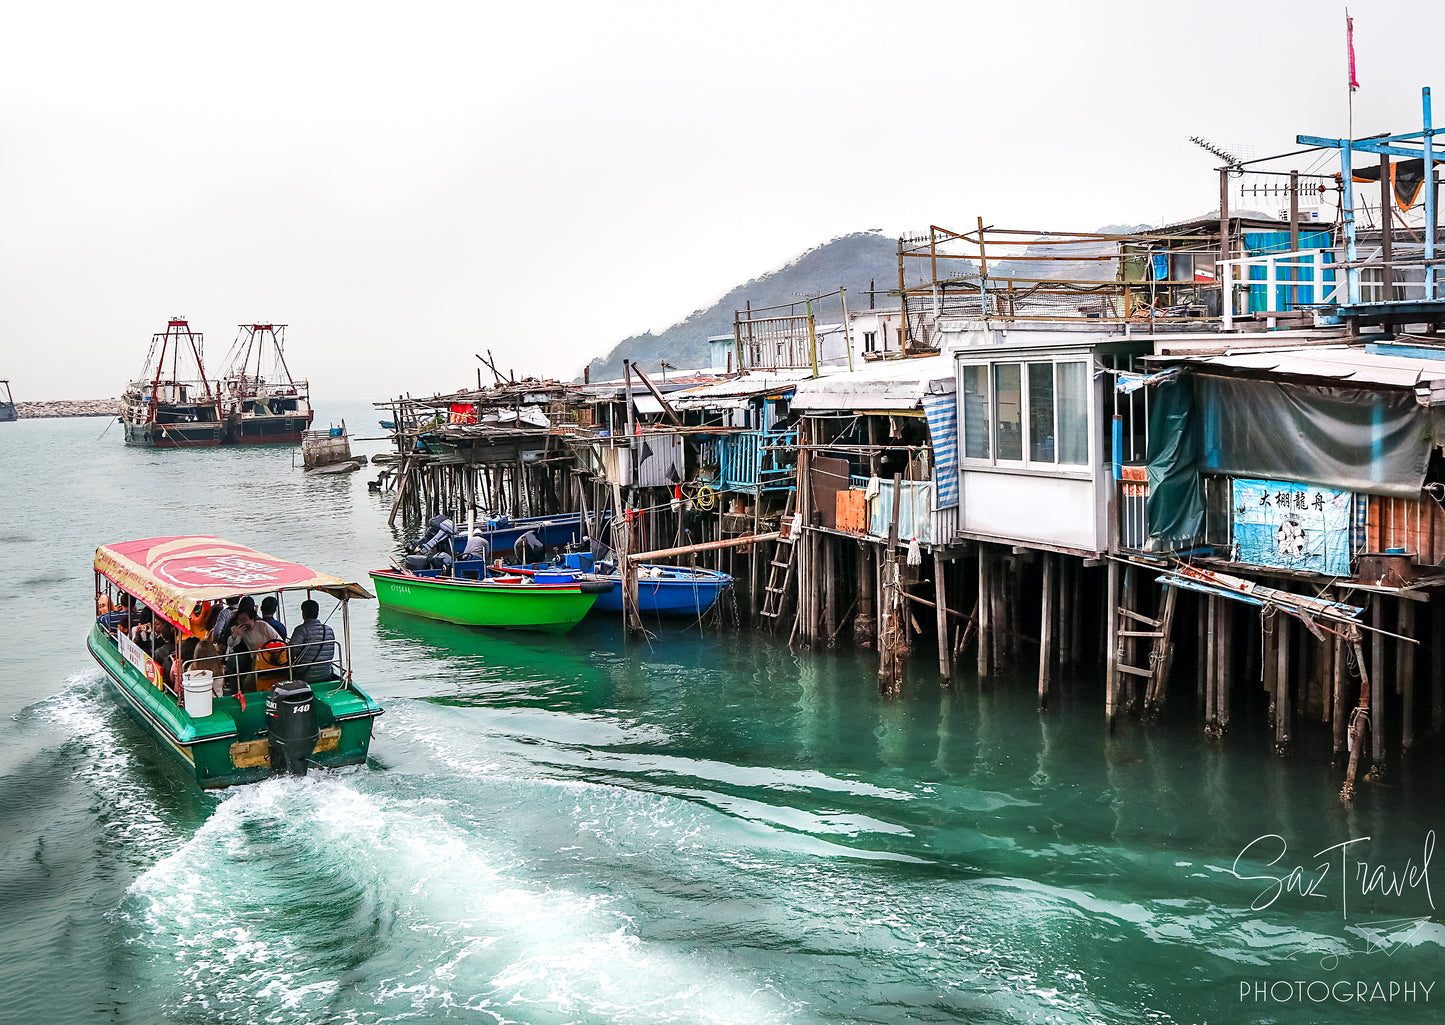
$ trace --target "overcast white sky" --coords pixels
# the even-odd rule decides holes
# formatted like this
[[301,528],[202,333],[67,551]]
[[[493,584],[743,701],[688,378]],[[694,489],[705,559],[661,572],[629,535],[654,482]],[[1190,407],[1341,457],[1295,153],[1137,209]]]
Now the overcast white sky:
[[[21,399],[115,396],[141,369],[151,335],[173,314],[188,316],[219,360],[244,319],[289,322],[288,356],[319,397],[357,399],[449,389],[475,381],[473,352],[489,349],[518,372],[566,377],[628,333],[665,327],[745,281],[838,234],[878,227],[892,235],[936,224],[1087,230],[1103,224],[1185,218],[1217,204],[1216,161],[1185,141],[1194,133],[1262,155],[1292,149],[1295,133],[1345,134],[1343,8],[1292,3],[729,3],[364,4],[7,3],[0,11],[0,371]],[[1439,61],[1445,3],[1353,3],[1361,89],[1355,96],[1355,135],[1419,130],[1419,90]]]

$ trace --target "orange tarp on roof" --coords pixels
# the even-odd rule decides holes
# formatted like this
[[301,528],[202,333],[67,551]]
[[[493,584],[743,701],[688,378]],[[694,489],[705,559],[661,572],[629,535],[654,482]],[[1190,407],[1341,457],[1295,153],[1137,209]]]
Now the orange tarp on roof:
[[200,604],[237,595],[269,593],[284,590],[317,589],[336,597],[372,597],[360,585],[211,536],[153,538],[100,546],[96,551],[93,568],[171,622],[184,626],[198,613]]

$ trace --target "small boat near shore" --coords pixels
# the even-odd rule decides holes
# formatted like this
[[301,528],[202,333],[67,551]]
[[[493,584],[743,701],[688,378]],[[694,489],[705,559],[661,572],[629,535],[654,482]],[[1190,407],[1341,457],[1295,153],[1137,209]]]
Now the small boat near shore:
[[[302,774],[309,768],[364,764],[379,706],[352,678],[348,600],[373,597],[360,585],[211,536],[153,538],[99,546],[94,559],[97,614],[86,645],[135,719],[203,789],[255,782],[281,773]],[[255,651],[225,655],[211,644],[222,607],[245,596],[276,596],[279,615],[291,614],[299,625],[287,643],[273,641]],[[341,638],[320,615],[320,604],[309,598],[288,610],[286,598],[297,593],[326,595],[335,602],[326,619],[340,613]]]
[[563,633],[572,628],[585,616],[603,591],[610,590],[610,585],[577,578],[575,574],[559,573],[553,579],[542,573],[541,578],[519,575],[488,576],[485,565],[477,562],[475,571],[460,562],[449,577],[440,570],[378,570],[369,572],[381,605],[426,618],[470,626]]
[[[707,569],[648,564],[638,565],[638,614],[659,616],[699,617],[710,610],[726,588],[733,585],[733,577],[728,574]],[[565,553],[560,564],[533,564],[525,566],[503,566],[508,571],[524,574],[539,573],[572,573],[579,579],[592,579],[609,583],[609,589],[599,596],[591,611],[597,614],[620,615],[624,612],[622,578],[620,573],[594,561],[591,555],[584,553]]]
[[18,420],[18,412],[10,390],[9,381],[0,379],[0,387],[3,387],[4,394],[0,399],[0,422],[12,422]]

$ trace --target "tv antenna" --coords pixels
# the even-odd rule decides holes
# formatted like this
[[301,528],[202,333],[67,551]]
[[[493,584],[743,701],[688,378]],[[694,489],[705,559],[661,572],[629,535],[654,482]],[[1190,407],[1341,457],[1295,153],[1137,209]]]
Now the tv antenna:
[[1242,160],[1221,146],[1199,136],[1190,136],[1189,141],[1225,162],[1226,169],[1233,173],[1242,173]]

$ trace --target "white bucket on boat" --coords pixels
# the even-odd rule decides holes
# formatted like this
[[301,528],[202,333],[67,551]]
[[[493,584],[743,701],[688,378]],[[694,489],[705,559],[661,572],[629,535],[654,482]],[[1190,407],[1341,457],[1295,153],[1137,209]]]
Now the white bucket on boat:
[[209,670],[192,670],[184,673],[182,678],[185,710],[193,718],[203,718],[212,714],[213,704],[213,673]]

